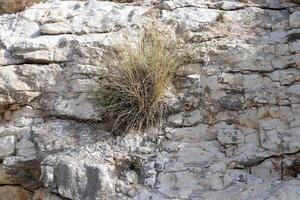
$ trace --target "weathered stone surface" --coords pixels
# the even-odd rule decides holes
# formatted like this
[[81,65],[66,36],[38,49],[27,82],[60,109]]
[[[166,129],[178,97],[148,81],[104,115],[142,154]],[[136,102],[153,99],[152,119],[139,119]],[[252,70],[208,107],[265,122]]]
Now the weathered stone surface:
[[[232,200],[265,199],[272,200],[299,199],[299,155],[300,99],[299,84],[300,46],[299,7],[287,0],[258,0],[238,1],[190,0],[148,1],[125,4],[91,0],[87,1],[50,1],[38,4],[18,14],[0,16],[0,138],[14,137],[13,152],[2,156],[5,170],[0,169],[0,184],[18,184],[27,189],[36,190],[32,199],[138,199],[179,199]],[[103,69],[109,70],[109,60],[103,56],[107,49],[121,41],[128,32],[134,37],[150,21],[154,21],[187,45],[191,52],[190,62],[178,74],[166,93],[170,114],[160,129],[152,129],[117,137],[104,130],[110,130],[100,111],[94,105],[91,97]],[[13,181],[7,176],[14,176]]]
[[53,193],[48,192],[41,188],[42,189],[39,189],[35,191],[33,196],[32,199],[33,200],[62,200],[62,198],[58,196]]
[[293,13],[290,15],[289,23],[290,21],[290,27],[293,28],[300,28],[300,24],[299,20],[300,16],[300,11],[297,11]]
[[251,168],[252,175],[253,175],[256,177],[258,177],[266,181],[267,182],[272,182],[278,180],[280,180],[282,176],[282,172],[281,161],[280,159],[276,160],[277,159],[270,159],[261,163],[260,165],[252,167]]
[[[78,1],[77,4],[69,3],[69,6],[64,9],[51,10],[48,16],[48,23],[46,20],[42,27],[42,34],[48,35],[73,33],[74,34],[99,33],[111,32],[118,30],[129,23],[138,19],[146,12],[146,9],[142,7],[126,6],[117,5],[110,2],[100,2],[94,1],[87,4],[84,4]],[[61,14],[60,19],[55,19],[57,14]],[[100,5],[102,9],[97,9]],[[73,20],[69,20],[70,16]],[[80,14],[82,16],[77,16]]]
[[26,190],[21,187],[17,186],[0,186],[0,200],[13,200],[11,199],[18,200],[31,200],[32,197],[32,193]]
[[14,129],[10,129],[6,130],[17,135],[20,134],[20,140],[16,144],[16,148],[14,156],[5,157],[3,163],[6,173],[14,177],[17,183],[28,189],[34,190],[38,188],[42,185],[39,180],[40,172],[40,164],[38,159],[37,154],[36,148],[34,142],[32,141],[32,137],[30,133],[31,129],[23,129],[18,128]]
[[37,189],[42,186],[41,182],[39,181],[40,175],[40,161],[35,157],[29,157],[16,156],[12,157],[6,157],[3,163],[5,167],[7,173],[15,178],[16,182],[25,188],[28,189],[32,190]]
[[79,123],[74,121],[62,120],[53,120],[55,121],[50,121],[37,126],[33,128],[33,132],[32,134],[33,140],[36,145],[38,149],[40,154],[46,153],[45,155],[52,152],[59,152],[60,150],[64,150],[81,146],[95,143],[100,140],[102,140],[110,134],[98,128],[101,126],[93,123],[89,124]]
[[16,146],[16,137],[14,136],[2,136],[4,137],[0,137],[0,160],[4,160],[2,159],[7,156],[11,156],[14,155]]
[[219,99],[220,106],[221,105],[224,109],[229,110],[240,110],[242,106],[242,103],[240,99],[238,98],[240,97],[234,97],[226,96]]
[[12,177],[5,172],[5,169],[4,169],[2,164],[0,164],[0,185],[13,185],[17,183],[17,181]]
[[262,200],[262,199],[275,200],[280,200],[289,199],[296,200],[299,193],[298,188],[299,190],[299,180],[292,180],[285,183],[284,182],[280,182],[273,185],[266,183],[257,184],[253,185],[242,184],[236,185],[225,190],[214,192],[207,192],[195,193],[194,198],[215,199],[221,198],[225,200],[230,200],[234,199],[245,200],[249,198],[257,199]]
[[57,74],[60,70],[59,66],[54,64],[48,65],[50,66],[29,65],[10,66],[0,67],[0,89],[6,97],[1,101],[1,105],[8,105],[14,103],[22,104],[26,104],[30,102],[41,94],[41,90],[45,89],[49,86],[55,84]]
[[169,123],[174,125],[181,126],[190,126],[195,125],[201,122],[204,120],[201,115],[201,110],[193,110],[195,111],[187,112],[183,112],[178,114],[170,115],[167,120]]
[[92,160],[90,160],[81,158],[79,162],[78,158],[70,158],[64,157],[60,158],[56,157],[52,161],[50,157],[43,161],[43,172],[42,176],[45,181],[44,183],[46,187],[50,188],[57,189],[58,194],[66,198],[70,198],[78,200],[81,199],[100,199],[112,197],[114,194],[114,181],[113,179],[115,175],[116,177],[115,166],[103,163],[95,163],[94,158],[88,158]]
[[225,129],[221,130],[218,130],[217,137],[218,140],[223,144],[236,144],[243,143],[244,141],[244,137],[242,133],[238,130],[230,129]]

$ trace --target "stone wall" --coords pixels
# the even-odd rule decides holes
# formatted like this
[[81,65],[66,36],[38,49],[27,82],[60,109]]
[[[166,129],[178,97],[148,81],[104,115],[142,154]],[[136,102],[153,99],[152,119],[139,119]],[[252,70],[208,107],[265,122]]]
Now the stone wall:
[[[0,200],[39,199],[72,199],[76,200],[129,199],[143,200],[147,199],[240,200],[252,199],[285,200],[297,200],[300,193],[300,150],[300,10],[299,1],[277,0],[189,0],[149,1],[126,4],[90,0],[86,2],[78,1],[51,1],[35,5],[21,13],[0,16],[0,160]],[[90,97],[90,92],[98,82],[99,66],[103,67],[103,52],[126,33],[138,33],[141,27],[149,20],[156,22],[177,35],[193,52],[191,63],[185,66],[184,73],[175,81],[170,100],[174,112],[168,117],[161,128],[152,128],[139,133],[132,132],[124,136],[114,137],[107,129],[100,112],[94,107]]]

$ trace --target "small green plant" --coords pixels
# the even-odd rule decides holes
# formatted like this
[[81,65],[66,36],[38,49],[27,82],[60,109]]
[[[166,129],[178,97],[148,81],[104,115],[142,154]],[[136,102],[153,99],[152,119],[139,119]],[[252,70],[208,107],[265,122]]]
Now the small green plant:
[[0,14],[8,14],[20,12],[24,10],[25,10],[26,7],[30,7],[31,6],[35,3],[41,2],[44,0],[0,0]]
[[114,132],[122,130],[126,132],[130,129],[134,129],[139,130],[156,124],[164,114],[166,107],[163,100],[166,88],[169,86],[173,79],[177,70],[184,64],[186,56],[179,51],[178,44],[170,41],[169,35],[162,32],[155,27],[145,28],[138,40],[128,39],[111,52],[109,59],[110,65],[107,71],[103,72],[101,83],[96,93],[98,105],[106,114],[107,118],[113,120],[112,128]]

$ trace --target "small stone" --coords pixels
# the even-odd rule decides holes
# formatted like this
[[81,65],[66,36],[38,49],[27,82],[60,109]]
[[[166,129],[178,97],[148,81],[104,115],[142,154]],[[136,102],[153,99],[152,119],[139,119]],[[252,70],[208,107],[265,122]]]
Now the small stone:
[[256,166],[251,167],[251,174],[256,177],[263,179],[264,181],[271,182],[282,179],[281,178],[281,174],[282,172],[280,167],[277,166],[281,166],[281,159],[270,159],[263,162]]
[[21,109],[21,106],[17,104],[12,104],[14,105],[11,105],[9,109],[12,111],[18,110]]
[[244,141],[244,136],[240,130],[232,129],[220,129],[222,130],[218,130],[217,137],[219,141],[223,144],[236,144],[243,143]]
[[217,3],[216,4],[217,8],[222,9],[220,10],[225,10],[227,11],[240,9],[244,7],[244,4],[236,2],[221,1]]
[[15,153],[16,141],[16,137],[11,135],[12,136],[8,136],[0,137],[0,160],[3,160],[4,158],[4,157],[13,155]]
[[22,187],[16,186],[4,186],[0,187],[0,200],[31,200],[32,198],[32,193],[27,190],[23,189]]
[[206,175],[205,178],[205,183],[211,188],[215,190],[219,190],[223,188],[224,187],[222,179],[222,174],[218,172],[217,173],[213,173],[209,171]]
[[297,11],[293,13],[290,15],[289,23],[290,21],[290,27],[293,28],[299,28],[300,26],[300,11]]
[[0,113],[4,113],[6,109],[4,108],[6,107],[0,106]]
[[174,137],[173,136],[171,133],[167,133],[165,137],[170,140]]
[[[113,195],[115,190],[114,185],[115,187],[116,174],[115,167],[108,163],[102,161],[100,156],[98,157],[92,156],[90,159],[85,156],[91,152],[80,152],[85,153],[84,156],[86,158],[80,157],[80,160],[78,160],[78,156],[83,156],[78,154],[73,156],[68,154],[65,158],[61,153],[58,157],[52,157],[48,156],[47,158],[43,160],[42,167],[42,173],[41,178],[46,186],[47,185],[49,189],[57,189],[60,196],[71,199],[86,199],[86,194],[90,194],[88,199],[93,199],[98,200],[102,199],[103,195],[108,194]],[[44,170],[46,166],[47,170]]]
[[137,193],[138,192],[134,189],[130,189],[127,193],[128,196],[130,197],[134,197]]
[[153,149],[151,147],[147,146],[140,146],[139,149],[140,152],[143,153],[149,153],[153,151]]
[[226,157],[232,157],[233,156],[236,149],[236,146],[234,145],[226,145],[225,152]]
[[69,24],[68,24],[64,22],[58,22],[54,23],[44,24],[41,29],[42,33],[46,35],[54,35],[66,33],[65,34],[72,32],[72,31]]
[[238,98],[240,97],[230,96],[225,96],[221,98],[218,101],[222,108],[230,110],[240,110],[242,108],[242,104],[240,99]]
[[42,188],[37,190],[34,192],[33,199],[31,200],[62,200],[62,198],[61,198],[55,194],[53,193],[51,193]]
[[149,187],[153,188],[155,183],[156,179],[155,177],[153,177],[145,179],[144,184],[146,186],[151,186]]
[[198,74],[191,74],[193,75],[189,75],[180,79],[176,82],[177,87],[182,89],[184,88],[188,88],[189,90],[193,89],[196,90],[201,88],[201,76]]
[[16,180],[6,173],[4,167],[3,169],[3,164],[0,164],[0,185],[12,185],[17,183]]
[[169,142],[168,142],[164,144],[162,149],[165,151],[170,152],[168,153],[173,152],[177,152],[179,150],[178,145],[178,143],[171,141]]
[[156,181],[154,185],[154,188],[159,189],[161,186],[160,182],[158,181]]
[[191,126],[199,123],[204,120],[203,114],[201,110],[197,109],[190,112],[182,112],[177,114],[171,115],[167,118],[167,120],[170,124],[174,125],[183,126]]
[[237,163],[235,161],[231,161],[230,164],[229,162],[226,168],[227,169],[234,169],[236,167]]
[[135,171],[130,170],[126,172],[125,175],[126,180],[131,184],[136,184],[138,180],[138,177]]
[[176,4],[172,1],[162,1],[159,6],[159,9],[164,10],[170,10],[170,11],[174,9],[175,7],[176,9]]
[[243,182],[251,184],[255,183],[259,183],[263,182],[263,180],[249,174],[250,173],[245,172],[245,170],[236,169],[234,170],[228,170],[227,173],[232,181],[235,182]]
[[7,121],[9,121],[11,116],[11,111],[8,110],[4,112],[4,119]]
[[164,163],[161,161],[157,160],[155,163],[155,167],[158,172],[162,172],[164,168]]

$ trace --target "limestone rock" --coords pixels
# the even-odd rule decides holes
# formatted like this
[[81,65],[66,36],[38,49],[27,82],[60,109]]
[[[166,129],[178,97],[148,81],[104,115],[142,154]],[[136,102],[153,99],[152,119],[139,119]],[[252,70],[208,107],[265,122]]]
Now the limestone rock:
[[243,143],[244,141],[244,137],[241,131],[232,129],[223,129],[218,131],[217,136],[218,140],[223,144],[236,144]]
[[44,185],[49,188],[66,198],[77,199],[101,199],[106,198],[113,197],[114,193],[114,177],[116,174],[114,167],[112,165],[99,162],[95,163],[95,158],[83,159],[78,163],[78,158],[67,157],[55,158],[50,158],[50,157],[42,162],[43,168],[43,172],[42,176],[44,181]]
[[300,26],[300,21],[299,23],[300,15],[300,11],[298,11],[294,12],[294,13],[290,15],[290,27],[293,28],[299,28]]
[[54,194],[44,190],[45,189],[39,189],[35,191],[34,190],[34,194],[32,198],[34,200],[62,200],[62,198]]
[[0,160],[3,160],[4,157],[11,156],[15,153],[16,143],[16,137],[14,136],[3,136],[5,137],[0,137]]
[[5,167],[6,171],[9,175],[14,176],[14,177],[18,184],[22,186],[27,189],[33,190],[38,188],[42,186],[41,182],[39,181],[40,175],[40,161],[35,157],[29,157],[16,156],[12,157],[6,157],[3,163]]
[[251,171],[254,176],[259,177],[263,179],[268,182],[272,182],[278,180],[280,180],[282,175],[281,172],[282,168],[281,167],[281,163],[279,159],[278,160],[274,159],[270,159],[263,162],[261,164],[257,166],[251,167]]
[[0,186],[0,200],[8,200],[12,199],[17,200],[28,200],[32,199],[32,193],[26,190],[21,187],[17,186]]
[[5,169],[4,169],[2,164],[0,164],[0,185],[13,185],[17,183],[17,181],[12,177],[5,172]]
[[37,157],[37,153],[35,145],[32,141],[32,138],[30,134],[30,130],[26,129],[24,130],[19,130],[22,134],[20,141],[17,142],[16,147],[16,151],[14,156],[5,157],[3,164],[7,173],[8,174],[14,177],[17,183],[28,189],[33,190],[38,188],[42,185],[39,180],[40,172],[40,165],[39,161]]
[[13,103],[24,104],[31,102],[32,100],[40,95],[40,90],[46,89],[46,87],[55,83],[56,74],[60,69],[59,65],[52,65],[40,67],[36,65],[10,66],[0,67],[0,89],[3,91],[4,95],[10,95],[5,97],[1,105],[8,105]]
[[244,4],[236,2],[229,2],[225,1],[221,1],[217,3],[216,2],[215,6],[222,10],[233,10],[240,9],[244,7]]
[[[252,185],[248,185],[244,184],[236,185],[234,187],[230,187],[224,190],[216,192],[207,192],[197,193],[193,196],[200,198],[209,199],[216,199],[221,198],[225,200],[232,200],[232,195],[236,196],[237,198],[235,199],[245,200],[249,198],[259,199],[260,200],[264,199],[273,200],[283,200],[287,198],[289,199],[296,200],[299,193],[297,190],[299,187],[299,180],[292,180],[285,183],[283,182],[276,183],[276,185],[272,185],[267,183],[264,183]],[[277,187],[281,187],[278,191]]]
[[[48,1],[37,4],[20,13],[0,16],[0,150],[0,158],[4,159],[0,171],[0,184],[18,184],[18,187],[0,186],[0,198],[19,199],[14,196],[2,196],[2,189],[6,195],[18,195],[28,199],[108,199],[179,199],[232,200],[265,199],[272,200],[299,199],[299,156],[300,96],[299,83],[300,45],[299,9],[293,1],[275,0],[218,1],[214,0],[172,0],[123,3],[90,0],[86,1]],[[154,22],[184,44],[190,52],[188,63],[178,73],[166,92],[166,106],[171,109],[160,126],[117,136],[111,133],[108,121],[93,102],[93,92],[99,85],[103,70],[110,70],[110,59],[106,53],[129,36],[137,37],[144,26]],[[8,141],[4,138],[15,138]],[[29,192],[21,187],[35,192]]]

